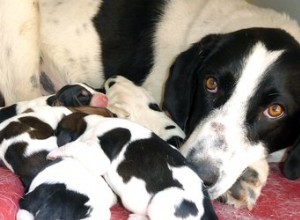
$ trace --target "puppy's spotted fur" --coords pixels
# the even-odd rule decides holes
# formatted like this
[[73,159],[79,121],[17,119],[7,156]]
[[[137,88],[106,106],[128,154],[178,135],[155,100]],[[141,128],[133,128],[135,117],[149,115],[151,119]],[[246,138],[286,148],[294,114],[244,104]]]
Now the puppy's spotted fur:
[[129,120],[137,123],[149,129],[161,138],[165,140],[170,144],[178,148],[183,141],[185,137],[184,133],[178,125],[173,121],[162,111],[157,103],[154,99],[145,89],[141,87],[136,85],[131,81],[122,76],[117,76],[107,79],[104,85],[105,91],[108,98],[108,104],[107,108],[111,111],[115,113],[119,118],[125,118]]
[[35,107],[35,112],[22,113],[6,120],[0,124],[0,160],[13,172],[20,177],[25,188],[26,193],[19,202],[20,208],[17,214],[17,220],[33,219],[110,219],[110,212],[109,208],[116,202],[116,198],[114,194],[101,177],[92,174],[80,164],[76,160],[70,159],[57,160],[52,162],[46,159],[46,155],[52,150],[58,147],[55,132],[58,122],[65,116],[72,112],[64,107],[56,107],[44,106],[42,107]]
[[128,120],[115,118],[105,118],[94,115],[82,116],[80,124],[84,129],[78,127],[77,132],[74,132],[73,128],[68,129],[67,125],[69,120],[78,119],[78,113],[74,113],[65,117],[62,121],[61,132],[63,132],[62,138],[66,138],[69,131],[69,138],[74,140],[55,150],[48,155],[49,160],[63,157],[70,157],[78,160],[94,173],[97,175],[104,175],[105,179],[110,186],[120,197],[124,206],[129,210],[138,215],[147,215],[151,219],[217,219],[211,203],[203,188],[201,179],[198,176],[187,164],[185,158],[173,147],[172,147],[149,130]]
[[109,220],[111,217],[110,209],[116,202],[116,196],[101,176],[95,175],[88,170],[78,161],[70,158],[66,158],[61,160],[57,160],[53,162],[39,173],[33,180],[28,191],[21,199],[19,203],[20,208],[17,214],[17,220],[32,219],[87,219],[91,220],[98,219]]
[[66,106],[70,107],[83,106],[91,106],[100,107],[104,108],[107,107],[107,98],[104,94],[99,92],[92,88],[82,83],[76,83],[78,84],[67,85],[63,87],[54,95],[44,96],[30,100],[26,101],[22,101],[12,105],[0,108],[0,123],[9,118],[24,112],[27,111],[32,111],[36,108],[39,108],[43,106]]
[[20,177],[26,190],[28,189],[33,178],[50,163],[45,158],[47,153],[57,147],[55,132],[56,127],[59,121],[66,115],[70,114],[72,112],[64,107],[55,107],[45,106],[37,108],[35,112],[22,113],[6,120],[0,124],[0,139],[1,143],[0,148],[0,157],[6,167],[7,167]]

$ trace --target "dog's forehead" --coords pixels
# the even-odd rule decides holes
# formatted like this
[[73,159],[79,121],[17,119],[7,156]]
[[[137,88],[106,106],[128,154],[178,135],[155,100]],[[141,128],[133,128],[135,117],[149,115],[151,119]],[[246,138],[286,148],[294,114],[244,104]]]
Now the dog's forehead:
[[277,99],[281,100],[286,103],[292,104],[292,102],[299,103],[300,87],[299,89],[300,77],[300,50],[296,51],[285,50],[276,61],[267,68],[264,75],[257,86],[256,94],[254,96],[258,99],[264,97],[268,97],[268,100],[264,100],[267,102],[270,102]]
[[285,31],[281,29],[275,28],[246,28],[248,29],[243,29],[233,32],[228,33],[223,35],[225,39],[224,40],[224,44],[232,44],[232,41],[233,42],[240,47],[244,44],[244,49],[249,46],[251,47],[258,42],[262,42],[269,51],[288,49],[299,48],[299,44],[290,34]]
[[238,116],[239,115],[246,112],[247,105],[250,99],[257,90],[258,86],[265,76],[269,67],[273,65],[282,53],[282,50],[276,51],[270,51],[266,48],[264,44],[259,42],[252,47],[250,52],[247,56],[243,57],[241,61],[242,65],[242,69],[240,71],[239,78],[238,78],[233,92],[231,96],[228,101],[224,105],[228,106],[224,109],[231,109],[232,114],[236,115],[238,112]]
[[[279,29],[269,28],[248,28],[224,34],[217,35],[213,48],[209,47],[210,53],[205,59],[207,64],[219,68],[226,68],[228,65],[228,63],[232,63],[231,68],[236,67],[237,69],[240,65],[240,57],[247,57],[249,53],[253,52],[253,47],[260,42],[268,51],[289,50],[299,49],[300,45],[292,36],[283,30]],[[215,35],[209,35],[205,38],[214,38]]]
[[[218,77],[230,73],[234,86],[230,87],[233,91],[230,100],[234,97],[239,101],[236,106],[241,106],[242,103],[249,103],[249,99],[253,96],[256,101],[258,97],[267,96],[274,96],[274,94],[288,101],[299,102],[291,99],[299,96],[300,90],[298,85],[300,81],[300,45],[294,38],[284,31],[279,29],[261,28],[250,28],[227,34],[221,38],[222,43],[220,45],[221,49],[216,50],[209,61],[208,65],[216,66],[216,73]],[[216,61],[216,57],[222,60],[219,65]],[[226,48],[228,57],[222,53]],[[227,104],[227,100],[222,104]],[[229,57],[230,53],[233,56]],[[223,56],[224,58],[219,58]]]

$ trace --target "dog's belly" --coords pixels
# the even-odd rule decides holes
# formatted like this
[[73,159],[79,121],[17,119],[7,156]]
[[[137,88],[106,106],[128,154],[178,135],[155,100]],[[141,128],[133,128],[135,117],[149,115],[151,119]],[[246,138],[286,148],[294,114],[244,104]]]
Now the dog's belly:
[[41,52],[41,80],[43,84],[44,90],[50,93],[59,89],[64,85],[68,83],[83,82],[95,87],[99,87],[103,83],[102,75],[100,39],[94,27],[92,18],[97,14],[100,7],[101,1],[92,1],[88,3],[83,0],[74,1],[68,0],[62,1],[40,0],[40,30]]
[[[40,4],[41,24],[41,80],[44,88],[48,93],[52,93],[68,83],[84,82],[94,87],[98,87],[103,84],[103,79],[115,75],[123,75],[138,84],[143,84],[154,96],[156,100],[160,101],[163,91],[163,85],[167,78],[168,71],[175,56],[182,51],[186,29],[192,20],[190,16],[180,22],[179,26],[173,24],[177,19],[178,14],[172,15],[177,8],[185,8],[178,13],[183,16],[188,10],[185,2],[169,8],[164,0],[149,1],[145,0],[131,0],[124,3],[117,0],[88,2],[81,0],[75,2],[70,0],[61,2],[59,1],[41,0]],[[166,13],[157,13],[166,11]]]

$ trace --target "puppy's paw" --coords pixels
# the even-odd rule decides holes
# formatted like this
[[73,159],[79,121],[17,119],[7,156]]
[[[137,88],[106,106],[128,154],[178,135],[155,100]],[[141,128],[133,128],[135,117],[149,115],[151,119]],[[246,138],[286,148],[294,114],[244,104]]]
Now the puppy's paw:
[[224,203],[232,205],[236,208],[242,208],[246,207],[250,211],[254,206],[257,200],[261,193],[261,191],[265,184],[266,183],[269,171],[269,167],[266,159],[262,159],[248,167],[242,174],[228,191],[218,198],[218,200]]
[[109,111],[110,111],[114,114],[119,118],[123,118],[128,119],[130,117],[130,113],[124,108],[123,109],[122,105],[118,104],[109,104],[108,107]]
[[56,149],[54,150],[49,153],[48,154],[46,158],[48,160],[53,160],[61,158],[64,156],[64,152],[60,149]]

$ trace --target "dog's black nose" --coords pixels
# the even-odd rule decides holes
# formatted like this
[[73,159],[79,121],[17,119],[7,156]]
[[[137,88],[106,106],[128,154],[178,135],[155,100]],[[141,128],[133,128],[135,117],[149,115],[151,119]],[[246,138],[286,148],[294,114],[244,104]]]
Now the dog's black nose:
[[194,164],[194,167],[196,167],[196,171],[198,175],[199,175],[203,182],[205,186],[209,187],[214,185],[217,181],[219,177],[219,171],[215,166],[208,162],[204,161],[202,162],[197,162],[197,164]]

